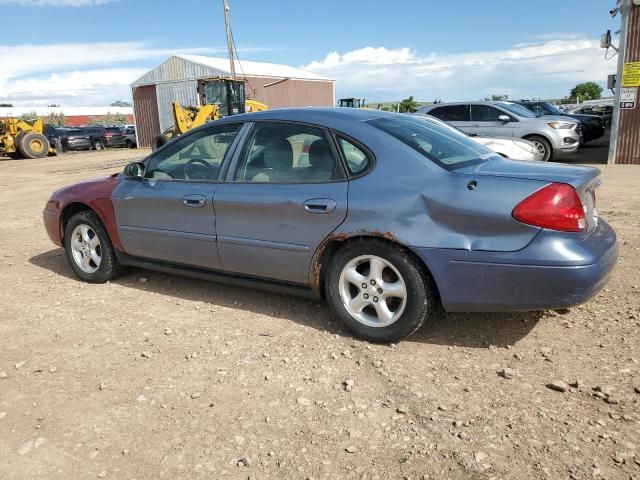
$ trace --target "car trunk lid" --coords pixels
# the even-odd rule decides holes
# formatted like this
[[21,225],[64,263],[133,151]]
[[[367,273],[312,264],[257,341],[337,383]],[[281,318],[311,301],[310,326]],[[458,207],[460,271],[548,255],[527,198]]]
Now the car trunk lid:
[[473,176],[486,176],[512,178],[527,180],[535,180],[548,183],[563,183],[571,185],[576,191],[583,204],[587,223],[587,230],[592,231],[597,226],[598,214],[595,202],[595,191],[601,183],[599,176],[600,172],[597,168],[581,166],[540,162],[531,162],[517,161],[500,158],[493,158],[486,162],[458,169],[456,171],[463,174]]

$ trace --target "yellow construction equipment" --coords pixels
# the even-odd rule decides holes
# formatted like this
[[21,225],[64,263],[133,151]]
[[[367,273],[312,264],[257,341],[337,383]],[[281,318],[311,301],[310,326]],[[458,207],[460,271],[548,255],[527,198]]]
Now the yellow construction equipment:
[[4,154],[14,159],[25,158],[33,159],[46,157],[49,154],[56,154],[55,148],[51,146],[49,141],[43,133],[43,122],[40,116],[31,124],[19,118],[8,117],[6,118],[0,118],[0,154]]
[[200,101],[200,106],[183,106],[177,101],[172,102],[171,109],[174,120],[174,125],[155,137],[152,142],[152,149],[155,150],[165,144],[170,140],[188,131],[209,121],[215,120],[229,115],[267,110],[269,106],[254,100],[245,99],[245,80],[235,80],[218,77],[198,81],[198,94]]

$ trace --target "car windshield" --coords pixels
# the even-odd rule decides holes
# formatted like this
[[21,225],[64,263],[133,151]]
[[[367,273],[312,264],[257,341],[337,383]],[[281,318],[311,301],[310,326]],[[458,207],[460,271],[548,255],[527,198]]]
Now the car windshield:
[[106,130],[107,132],[116,133],[121,133],[121,127],[107,127]]
[[450,169],[460,168],[472,164],[484,162],[490,158],[497,157],[495,153],[469,139],[465,134],[456,132],[452,129],[426,119],[419,119],[406,116],[393,116],[395,117],[380,118],[368,121],[370,124],[394,137],[412,148],[430,160],[445,168]]
[[550,103],[545,103],[544,106],[545,110],[554,114],[559,115],[564,115],[564,112],[561,110],[556,106]]
[[511,103],[505,103],[507,102],[497,104],[502,108],[516,115],[521,117],[532,118],[538,118],[535,114],[526,108],[520,105]]

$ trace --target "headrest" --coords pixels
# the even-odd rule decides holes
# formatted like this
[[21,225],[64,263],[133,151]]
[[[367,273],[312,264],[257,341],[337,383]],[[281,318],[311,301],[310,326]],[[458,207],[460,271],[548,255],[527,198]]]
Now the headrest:
[[263,157],[264,159],[264,164],[266,168],[271,168],[278,171],[287,171],[293,167],[293,150],[290,142],[283,138],[270,140],[265,146]]
[[315,169],[320,169],[326,171],[332,171],[335,163],[328,143],[323,139],[318,139],[311,144],[309,148],[309,152],[308,156],[310,165]]

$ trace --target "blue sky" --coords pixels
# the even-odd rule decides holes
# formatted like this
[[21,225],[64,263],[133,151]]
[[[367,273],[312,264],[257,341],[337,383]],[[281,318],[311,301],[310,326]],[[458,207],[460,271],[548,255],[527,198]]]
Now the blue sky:
[[[620,19],[611,19],[608,12],[615,4],[615,0],[474,0],[373,2],[357,0],[289,1],[229,0],[232,24],[241,59],[282,63],[305,68],[335,79],[337,95],[363,96],[372,101],[392,100],[412,94],[420,100],[477,98],[494,93],[523,97],[553,97],[565,95],[577,81],[606,81],[606,74],[615,71],[615,61],[604,61],[604,52],[598,48],[600,34],[607,29],[618,30]],[[12,19],[0,29],[0,100],[21,104],[100,105],[128,95],[128,83],[169,56],[174,51],[226,56],[221,0],[0,0],[0,16]]]

